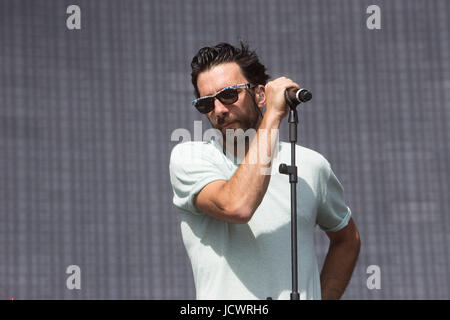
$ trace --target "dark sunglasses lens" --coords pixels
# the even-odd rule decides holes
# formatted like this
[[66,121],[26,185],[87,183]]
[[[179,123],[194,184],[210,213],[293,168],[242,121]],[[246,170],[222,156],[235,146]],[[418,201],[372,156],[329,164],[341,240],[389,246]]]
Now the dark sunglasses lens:
[[214,109],[214,98],[210,97],[202,99],[201,99],[196,102],[195,106],[199,112],[204,113],[208,113],[212,110]]
[[231,88],[221,92],[221,93],[217,95],[217,97],[222,104],[228,105],[234,103],[238,100],[238,93],[237,89]]

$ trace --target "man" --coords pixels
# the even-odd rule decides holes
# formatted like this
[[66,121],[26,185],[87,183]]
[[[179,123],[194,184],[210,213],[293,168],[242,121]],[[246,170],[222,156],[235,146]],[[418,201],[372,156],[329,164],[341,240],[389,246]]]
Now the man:
[[[265,67],[260,63],[257,55],[242,43],[240,48],[223,43],[200,49],[192,61],[192,81],[197,97],[194,104],[198,111],[205,114],[214,128],[220,131],[223,139],[180,143],[173,148],[170,161],[170,173],[174,194],[173,202],[180,210],[182,236],[193,270],[197,299],[289,299],[291,290],[290,215],[290,186],[288,176],[278,173],[279,163],[290,163],[290,144],[283,142],[277,143],[278,136],[270,133],[278,131],[282,120],[287,114],[289,109],[285,101],[284,92],[288,87],[300,87],[291,80],[283,77],[269,82]],[[296,149],[298,172],[298,259],[299,291],[301,299],[340,299],[349,281],[358,257],[360,246],[359,234],[343,197],[343,189],[326,159],[317,152],[297,145]],[[320,277],[314,247],[314,231],[316,224],[325,231],[330,240],[330,247]],[[228,136],[229,129],[256,130],[252,140],[246,139],[244,156],[239,155],[236,146],[241,140]]]

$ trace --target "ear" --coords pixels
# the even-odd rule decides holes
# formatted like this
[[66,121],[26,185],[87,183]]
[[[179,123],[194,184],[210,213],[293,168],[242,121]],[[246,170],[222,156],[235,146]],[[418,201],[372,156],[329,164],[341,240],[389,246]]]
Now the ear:
[[255,94],[256,102],[259,108],[263,108],[266,102],[265,90],[265,86],[262,85],[258,85],[255,89]]

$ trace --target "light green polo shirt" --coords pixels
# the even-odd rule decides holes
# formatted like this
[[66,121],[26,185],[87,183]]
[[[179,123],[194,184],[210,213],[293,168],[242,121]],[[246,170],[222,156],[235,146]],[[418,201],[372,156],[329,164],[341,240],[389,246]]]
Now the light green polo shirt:
[[[278,144],[278,153],[273,160],[271,179],[263,200],[248,223],[244,224],[234,224],[216,219],[198,210],[193,203],[194,196],[207,184],[216,180],[230,180],[239,165],[235,157],[223,154],[221,143],[211,140],[180,143],[173,148],[170,160],[170,177],[174,193],[173,202],[180,212],[182,238],[192,265],[197,299],[265,299],[269,297],[276,299],[289,299],[292,288],[291,275],[290,204],[290,189],[289,176],[278,172],[279,163],[290,164],[291,145],[283,141]],[[316,225],[326,231],[337,231],[346,226],[352,213],[344,201],[344,192],[328,161],[320,154],[310,149],[297,145],[296,154],[298,173],[297,197],[298,231],[298,286],[301,299],[321,299],[320,278],[314,246],[314,230]]]

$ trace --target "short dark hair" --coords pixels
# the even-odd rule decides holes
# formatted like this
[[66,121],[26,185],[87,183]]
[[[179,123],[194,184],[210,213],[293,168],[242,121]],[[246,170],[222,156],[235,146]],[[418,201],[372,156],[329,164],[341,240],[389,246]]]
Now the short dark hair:
[[240,48],[235,47],[230,44],[222,42],[214,46],[201,48],[192,60],[191,65],[192,70],[191,75],[191,80],[195,90],[195,94],[198,99],[200,95],[197,84],[197,80],[200,73],[206,71],[219,64],[230,62],[234,62],[238,64],[244,76],[251,84],[258,85],[265,85],[270,76],[266,73],[266,68],[260,61],[255,51],[249,50],[248,45],[241,41],[240,42]]

